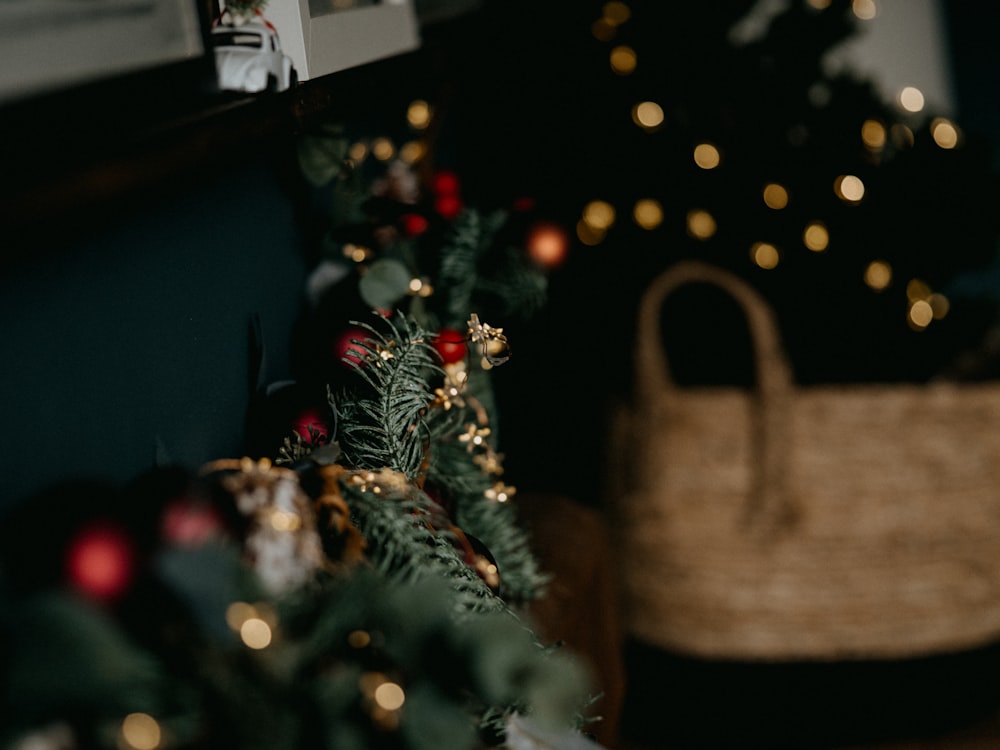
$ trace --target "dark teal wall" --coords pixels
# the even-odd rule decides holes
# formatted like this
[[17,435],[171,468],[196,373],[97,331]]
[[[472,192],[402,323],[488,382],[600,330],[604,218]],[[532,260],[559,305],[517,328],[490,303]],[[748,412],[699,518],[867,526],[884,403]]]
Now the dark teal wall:
[[255,314],[260,317],[267,356],[265,378],[269,381],[288,377],[289,332],[297,315],[304,268],[294,202],[267,164],[248,163],[214,178],[184,187],[77,240],[33,257],[42,243],[40,236],[7,237],[4,256],[33,258],[0,277],[0,511],[53,483],[87,477],[123,482],[154,466],[158,456],[193,467],[211,459],[240,455],[248,393],[250,323]]

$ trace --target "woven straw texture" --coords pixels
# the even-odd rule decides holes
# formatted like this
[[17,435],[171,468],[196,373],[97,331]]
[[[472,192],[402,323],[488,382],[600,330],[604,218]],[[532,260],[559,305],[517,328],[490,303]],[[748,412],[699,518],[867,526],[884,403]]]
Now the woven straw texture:
[[[651,644],[703,657],[758,660],[901,658],[965,649],[1000,637],[1000,386],[991,384],[796,386],[770,308],[752,288],[726,271],[698,262],[684,262],[668,269],[650,285],[640,302],[635,353],[635,382],[631,401],[617,405],[612,415],[609,509],[621,572],[625,624],[629,633]],[[659,326],[662,303],[673,289],[690,282],[714,283],[729,293],[745,312],[754,347],[756,387],[680,387],[672,380]]]

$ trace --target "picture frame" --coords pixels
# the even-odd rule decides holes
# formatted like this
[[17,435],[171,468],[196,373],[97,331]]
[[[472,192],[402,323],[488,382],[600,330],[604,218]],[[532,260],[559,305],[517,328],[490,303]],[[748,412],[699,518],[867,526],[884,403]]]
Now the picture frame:
[[0,2],[0,106],[162,68],[201,62],[210,52],[205,26],[206,13],[203,7],[193,0],[88,0],[85,4],[75,0],[32,0],[28,2]]
[[269,0],[263,11],[265,17],[277,30],[283,50],[292,59],[300,82],[415,50],[420,46],[419,23],[413,0]]

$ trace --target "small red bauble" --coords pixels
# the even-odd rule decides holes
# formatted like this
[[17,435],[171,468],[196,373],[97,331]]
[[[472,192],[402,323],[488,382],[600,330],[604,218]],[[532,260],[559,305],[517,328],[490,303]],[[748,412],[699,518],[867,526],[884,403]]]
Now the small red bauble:
[[354,341],[368,339],[370,334],[367,330],[357,327],[351,327],[342,332],[337,338],[334,344],[334,352],[339,362],[346,366],[345,359],[355,365],[361,364],[365,359],[366,353],[364,349]]
[[456,363],[464,359],[467,353],[466,337],[463,333],[454,329],[446,329],[440,331],[432,344],[446,365]]
[[328,427],[326,422],[317,409],[307,408],[298,415],[293,426],[293,430],[301,436],[304,441],[311,441],[312,437],[311,432],[316,434],[318,438],[323,439],[328,436]]
[[434,204],[435,211],[444,218],[448,220],[453,219],[459,215],[463,208],[463,202],[459,196],[450,194],[439,195]]
[[400,220],[404,231],[406,235],[412,237],[421,235],[428,229],[429,223],[425,217],[419,214],[413,213],[402,214]]
[[203,500],[183,496],[171,500],[166,506],[161,517],[161,532],[165,540],[173,544],[189,547],[198,547],[224,530],[223,520],[218,510]]
[[132,582],[135,572],[135,555],[133,543],[128,534],[117,525],[109,522],[97,522],[81,528],[70,542],[65,558],[67,575],[70,583],[78,589],[92,598],[103,601],[111,601],[122,595]]
[[458,177],[454,172],[443,170],[435,174],[432,179],[432,189],[437,196],[453,196],[458,194],[460,187],[460,182]]

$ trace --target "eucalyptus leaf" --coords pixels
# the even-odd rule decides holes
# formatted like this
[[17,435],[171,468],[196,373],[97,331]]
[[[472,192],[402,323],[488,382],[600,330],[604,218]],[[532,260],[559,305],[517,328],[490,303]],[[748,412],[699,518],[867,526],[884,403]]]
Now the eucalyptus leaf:
[[330,125],[325,133],[318,135],[305,135],[300,138],[298,146],[298,157],[300,168],[306,179],[314,186],[320,187],[329,183],[341,172],[348,148],[348,141],[339,128]]
[[403,262],[390,258],[385,258],[376,261],[369,267],[359,282],[359,290],[363,300],[374,309],[392,309],[400,299],[404,297],[408,292],[411,279],[411,274]]

